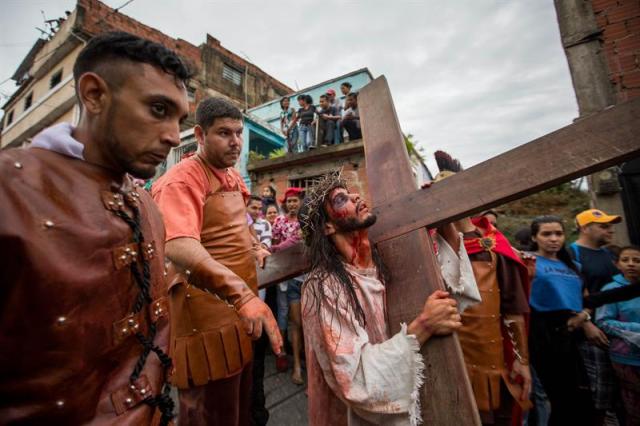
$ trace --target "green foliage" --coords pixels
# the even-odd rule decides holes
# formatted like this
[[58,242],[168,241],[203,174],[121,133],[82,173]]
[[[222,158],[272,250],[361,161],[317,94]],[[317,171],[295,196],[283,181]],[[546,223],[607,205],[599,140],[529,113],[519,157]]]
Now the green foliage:
[[423,147],[416,148],[417,142],[413,140],[414,135],[410,134],[403,134],[404,139],[407,150],[410,155],[414,155],[423,162],[425,161],[422,151],[423,151]]
[[265,156],[257,152],[253,151],[249,151],[248,158],[248,163],[251,163],[263,160],[265,159]]
[[282,148],[280,148],[273,151],[269,154],[269,159],[273,159],[277,158],[284,157],[287,153],[284,147]]
[[512,241],[515,233],[523,227],[529,227],[533,218],[542,215],[555,215],[563,218],[568,242],[574,241],[577,237],[574,224],[574,219],[576,214],[589,208],[589,197],[587,193],[581,190],[570,182],[567,182],[546,190],[506,204],[494,209],[499,212],[498,225],[501,231]]

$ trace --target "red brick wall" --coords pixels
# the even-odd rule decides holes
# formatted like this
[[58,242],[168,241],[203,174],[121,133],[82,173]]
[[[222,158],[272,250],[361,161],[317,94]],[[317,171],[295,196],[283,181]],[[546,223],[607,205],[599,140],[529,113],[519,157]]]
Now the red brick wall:
[[618,103],[640,96],[640,0],[592,0],[592,5],[598,25],[603,31],[603,46],[609,71],[610,82],[613,84]]
[[350,190],[358,193],[368,201],[370,202],[366,173],[366,168],[363,153],[355,155],[350,155],[348,158],[324,160],[319,160],[304,166],[285,166],[281,168],[264,172],[250,172],[252,180],[251,192],[261,197],[263,188],[270,184],[274,185],[276,188],[278,200],[280,200],[289,186],[290,180],[299,176],[298,171],[303,170],[308,171],[307,176],[315,176],[342,168],[343,176],[347,181]]
[[197,67],[201,68],[201,61],[199,48],[186,41],[179,39],[175,39],[163,33],[136,20],[118,12],[114,12],[114,10],[97,0],[78,0],[77,4],[79,9],[83,9],[81,27],[88,35],[95,35],[103,32],[117,30],[128,32],[148,39],[159,43],[179,53]]
[[[237,88],[237,93],[222,85],[221,70],[215,74],[215,78],[207,78],[205,70],[213,67],[213,63],[204,64],[203,60],[211,60],[210,56],[204,55],[202,49],[182,39],[175,39],[153,28],[114,10],[98,0],[78,0],[77,7],[79,15],[79,29],[90,37],[103,32],[118,30],[131,33],[159,43],[175,51],[185,58],[196,70],[195,86],[196,90],[196,103],[206,96],[206,89],[210,87],[215,89],[244,106],[244,95],[241,87]],[[222,46],[218,40],[208,34],[204,49],[211,49],[219,55],[231,58],[240,70],[244,70],[246,66],[254,86],[261,90],[252,90],[249,85],[250,107],[269,101],[276,97],[292,92],[290,88],[252,64]],[[191,104],[191,113],[195,111],[195,104]],[[215,86],[218,81],[220,87]]]

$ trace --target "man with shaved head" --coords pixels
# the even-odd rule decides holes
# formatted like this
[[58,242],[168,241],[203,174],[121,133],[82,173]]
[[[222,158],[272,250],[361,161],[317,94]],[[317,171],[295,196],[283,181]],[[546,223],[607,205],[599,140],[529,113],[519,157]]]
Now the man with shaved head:
[[82,111],[77,127],[65,122],[46,129],[35,137],[29,149],[11,149],[0,152],[0,269],[2,273],[0,341],[0,414],[2,424],[88,424],[167,425],[173,417],[173,404],[164,378],[172,363],[167,354],[169,328],[164,269],[164,230],[160,213],[148,194],[133,185],[132,178],[150,179],[171,148],[179,144],[180,123],[188,116],[186,85],[191,73],[180,57],[162,45],[125,33],[108,33],[93,38],[80,53],[74,67],[75,90]]

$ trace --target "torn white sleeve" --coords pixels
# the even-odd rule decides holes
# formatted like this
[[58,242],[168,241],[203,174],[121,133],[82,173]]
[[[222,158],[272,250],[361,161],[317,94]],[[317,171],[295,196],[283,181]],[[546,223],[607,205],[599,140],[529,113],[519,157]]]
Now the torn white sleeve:
[[341,308],[335,309],[323,304],[319,322],[308,328],[313,335],[310,340],[317,360],[329,387],[347,406],[351,425],[366,424],[395,425],[417,425],[421,423],[419,391],[423,381],[424,365],[419,351],[420,346],[415,336],[407,334],[406,325],[402,324],[401,331],[382,343],[372,344],[365,329],[358,325],[353,326],[351,315]]
[[[402,415],[398,413],[388,412],[384,409],[379,412],[371,411],[366,404],[354,404],[350,407],[356,415],[371,423],[383,425],[417,425],[421,423],[421,412],[419,391],[424,379],[424,366],[419,343],[414,335],[407,334],[407,326],[403,323],[399,332],[388,340],[380,344],[364,346],[362,352],[362,372],[360,385],[367,386],[367,381],[372,382],[386,383],[386,390],[385,403],[401,408],[406,414]],[[350,412],[350,424],[358,424],[357,419],[352,417]],[[395,396],[389,391],[395,391]]]
[[446,286],[451,295],[458,303],[458,308],[461,313],[467,308],[480,302],[481,298],[473,272],[471,264],[463,242],[463,235],[459,233],[460,242],[458,253],[456,253],[443,237],[438,233],[436,233],[436,240],[438,247],[437,259],[440,265],[443,278]]

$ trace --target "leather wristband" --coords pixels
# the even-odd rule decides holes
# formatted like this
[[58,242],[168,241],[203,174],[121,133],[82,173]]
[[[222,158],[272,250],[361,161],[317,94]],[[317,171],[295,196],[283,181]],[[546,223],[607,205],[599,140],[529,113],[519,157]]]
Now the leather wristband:
[[519,361],[523,365],[529,365],[529,357],[527,333],[526,334],[524,319],[522,318],[508,318],[503,321],[507,332],[508,337],[512,343],[515,359]]
[[256,297],[247,284],[237,275],[225,266],[210,257],[208,257],[196,265],[192,270],[188,271],[188,279],[189,283],[199,288],[208,290],[214,293],[231,304],[238,310],[245,304]]

